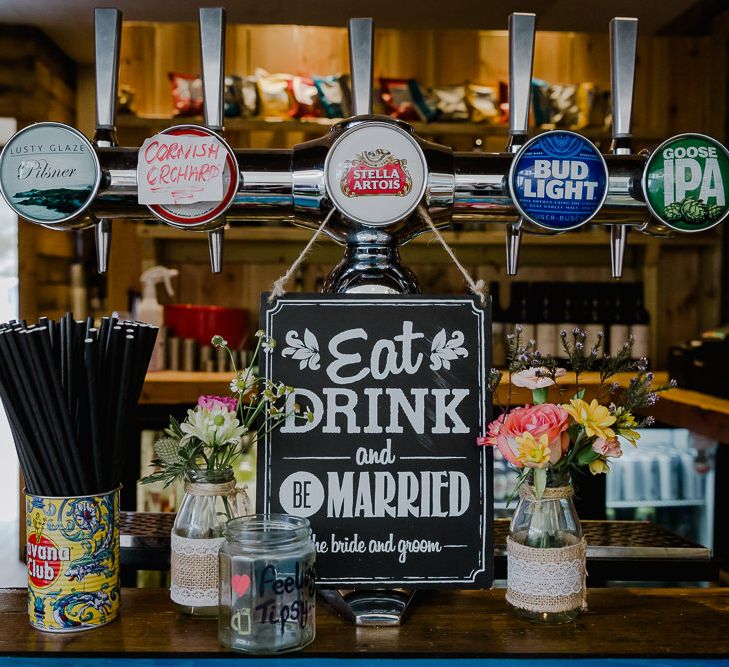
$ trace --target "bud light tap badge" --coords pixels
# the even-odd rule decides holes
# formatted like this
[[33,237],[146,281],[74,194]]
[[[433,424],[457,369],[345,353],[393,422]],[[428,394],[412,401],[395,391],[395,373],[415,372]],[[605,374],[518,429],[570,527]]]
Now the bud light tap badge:
[[527,220],[545,229],[553,231],[565,231],[577,228],[587,223],[601,208],[607,195],[608,173],[604,158],[591,141],[574,132],[558,130],[544,133],[528,141],[517,154],[513,160],[508,180],[510,195],[521,215]]
[[708,136],[697,134],[682,134],[669,139],[658,147],[651,155],[646,165],[643,178],[643,190],[647,205],[653,215],[670,228],[684,232],[698,232],[711,228],[725,220],[729,214],[729,204],[727,200],[727,186],[729,182],[729,153],[723,145]]

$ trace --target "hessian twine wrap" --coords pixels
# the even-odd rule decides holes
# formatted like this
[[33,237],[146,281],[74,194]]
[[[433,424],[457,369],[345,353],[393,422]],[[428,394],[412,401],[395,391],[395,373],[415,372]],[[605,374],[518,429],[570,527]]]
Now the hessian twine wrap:
[[[200,539],[181,537],[173,532],[171,538],[171,584],[170,589],[171,599],[179,605],[201,607],[218,605],[218,582],[219,578],[218,551],[225,538]],[[217,484],[185,482],[185,493],[191,495],[229,498],[235,516],[244,516],[252,513],[252,507],[245,487],[237,488],[235,480]]]
[[[506,600],[515,607],[538,613],[559,613],[579,608],[583,611],[587,610],[586,593],[586,543],[584,536],[577,544],[558,548],[543,548],[531,547],[518,543],[509,536],[507,540],[507,589]],[[536,498],[533,487],[525,484],[520,489],[520,496],[524,499],[537,503],[562,499],[571,497],[574,493],[572,486],[567,486],[545,489],[540,499]]]

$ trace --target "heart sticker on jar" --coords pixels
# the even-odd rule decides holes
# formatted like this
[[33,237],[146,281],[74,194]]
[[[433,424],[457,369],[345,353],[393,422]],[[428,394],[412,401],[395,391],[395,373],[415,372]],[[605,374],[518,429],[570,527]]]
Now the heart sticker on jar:
[[239,597],[243,596],[247,592],[250,587],[251,580],[249,575],[245,574],[241,575],[240,574],[232,576],[231,583],[233,589]]

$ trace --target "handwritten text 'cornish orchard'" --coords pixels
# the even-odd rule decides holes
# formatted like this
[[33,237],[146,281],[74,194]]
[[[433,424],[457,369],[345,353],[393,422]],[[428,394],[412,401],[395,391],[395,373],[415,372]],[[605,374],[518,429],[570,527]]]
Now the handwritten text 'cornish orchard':
[[223,197],[223,171],[227,154],[224,146],[213,137],[206,136],[172,135],[160,134],[145,140],[139,152],[138,175],[139,203],[144,204],[158,204],[163,205],[193,203],[201,201],[220,201]]

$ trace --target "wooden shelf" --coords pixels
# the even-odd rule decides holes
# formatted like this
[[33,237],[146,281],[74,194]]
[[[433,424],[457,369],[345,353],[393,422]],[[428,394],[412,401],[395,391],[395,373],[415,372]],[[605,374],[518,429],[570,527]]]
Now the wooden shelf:
[[[313,230],[299,228],[283,223],[281,225],[260,227],[234,226],[226,229],[225,236],[226,242],[271,243],[306,243],[311,237]],[[609,242],[609,234],[607,229],[593,228],[587,231],[559,235],[559,240],[555,241],[555,236],[524,234],[524,245],[545,246],[557,243],[563,246],[606,246]],[[504,230],[490,230],[488,231],[444,231],[443,236],[451,246],[493,246],[504,247]],[[163,240],[197,240],[207,242],[207,235],[173,228],[162,224],[136,224],[137,236],[141,238]],[[695,247],[710,246],[720,242],[717,233],[711,232],[706,234],[685,236],[681,238],[681,245]],[[629,239],[630,246],[657,247],[674,240],[647,236],[640,234],[632,234]],[[410,242],[412,244],[431,244],[436,242],[431,233],[427,232]]]
[[[657,404],[645,413],[653,415],[660,423],[679,428],[686,428],[693,432],[720,442],[729,442],[729,400],[692,391],[676,388],[663,393]],[[232,373],[218,373],[162,371],[148,374],[140,400],[141,405],[188,404],[192,406],[202,394],[227,394]],[[514,386],[510,397],[508,393],[508,384],[505,378],[494,396],[494,406],[524,404],[531,401],[531,392]],[[558,380],[558,388],[551,388],[549,397],[550,401],[567,401],[575,391],[573,376],[569,373]],[[595,396],[599,386],[598,373],[587,373],[580,379],[588,400]],[[625,387],[633,374],[625,373],[611,378],[610,382],[618,382]],[[664,372],[655,372],[656,385],[668,382],[668,374]]]
[[[327,119],[317,118],[305,119],[247,118],[231,117],[225,119],[225,128],[227,132],[261,131],[301,132],[308,135],[322,135],[343,119]],[[440,136],[459,135],[483,137],[508,137],[508,129],[506,125],[468,122],[425,122],[409,122],[417,134],[424,136]],[[176,124],[204,124],[203,117],[181,117],[120,115],[117,120],[117,129],[142,129],[156,132]],[[577,131],[584,136],[592,140],[610,141],[610,134],[600,129],[588,128]],[[634,136],[635,141],[641,143],[659,142],[666,138],[655,136]],[[534,135],[546,131],[546,129],[532,129]]]

